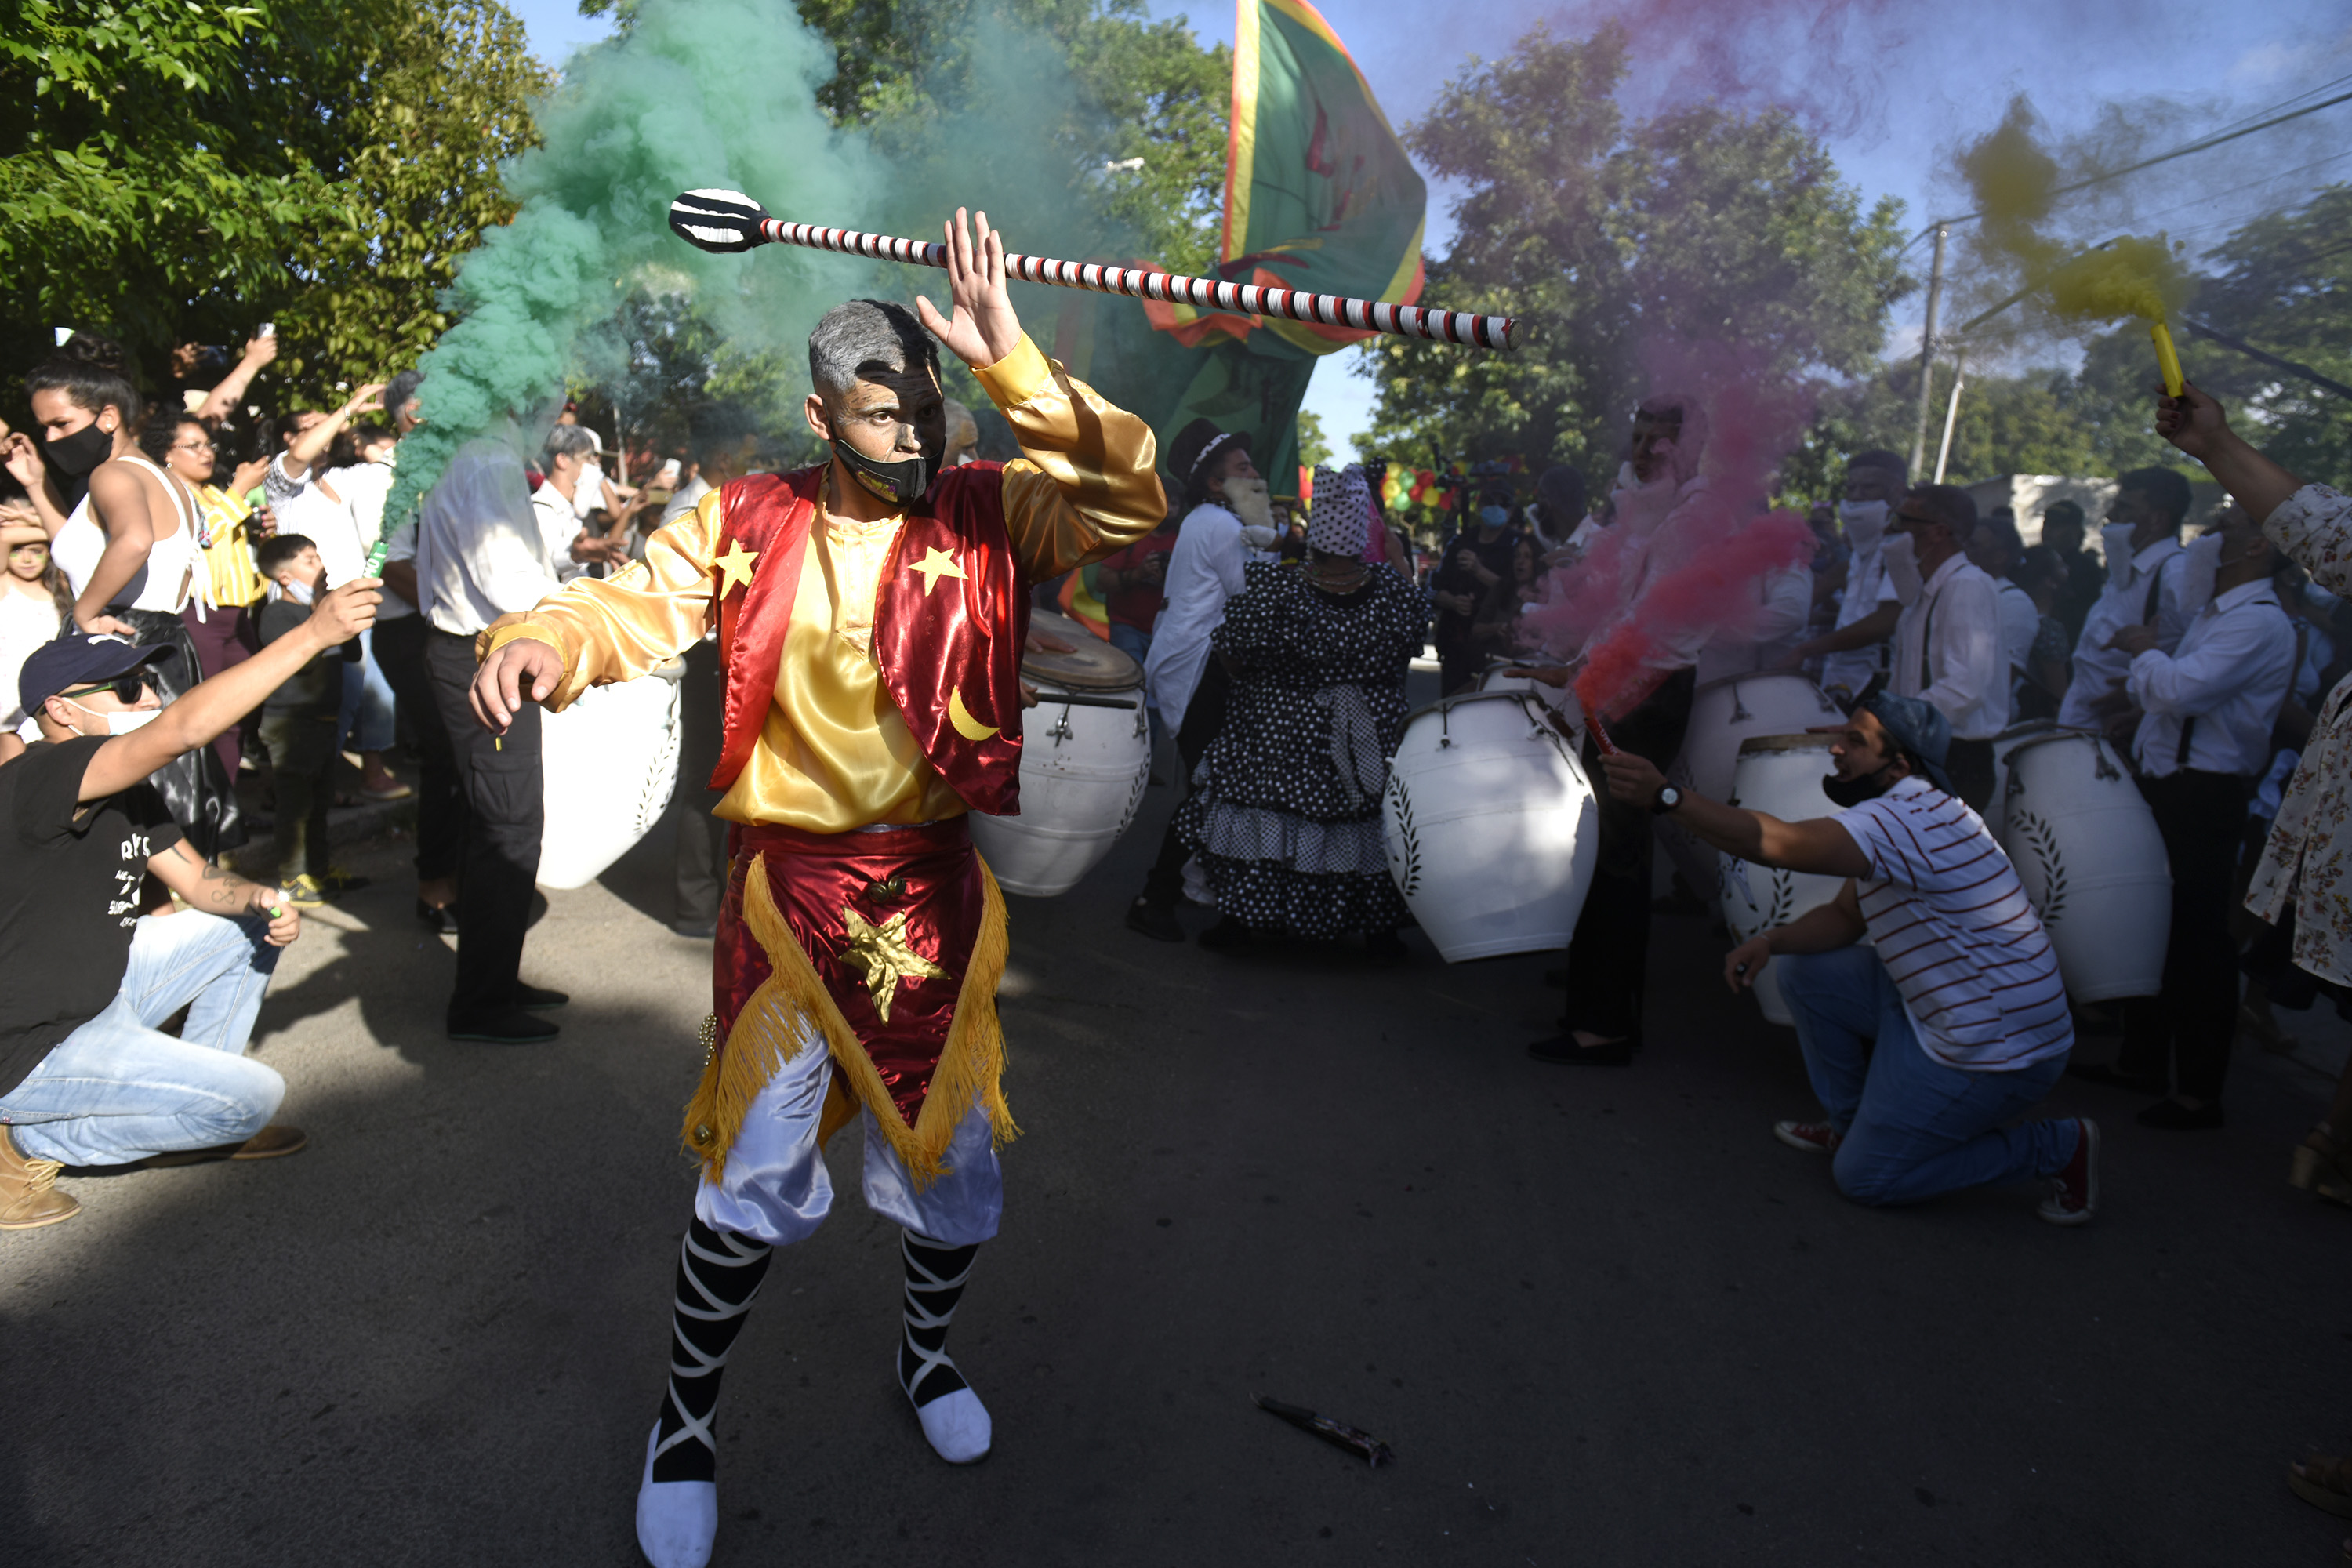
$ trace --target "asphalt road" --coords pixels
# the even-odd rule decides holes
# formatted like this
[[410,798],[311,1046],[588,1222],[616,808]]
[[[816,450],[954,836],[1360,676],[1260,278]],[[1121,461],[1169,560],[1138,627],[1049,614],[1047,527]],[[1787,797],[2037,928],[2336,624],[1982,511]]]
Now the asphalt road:
[[[818,1238],[779,1258],[730,1367],[722,1414],[720,1564],[1987,1563],[2328,1563],[2347,1528],[2294,1500],[2280,1479],[2289,1458],[2345,1446],[2352,1218],[2284,1186],[2285,1152],[2325,1097],[2319,1077],[2277,1058],[2240,1058],[2225,1133],[2146,1133],[2115,1092],[2067,1084],[2054,1106],[2106,1119],[2105,1210],[2076,1232],[2038,1223],[2024,1190],[1876,1213],[1841,1201],[1822,1161],[1774,1142],[1771,1120],[1811,1110],[1790,1037],[1722,993],[1706,921],[1660,922],[1647,1051],[1630,1070],[1550,1068],[1521,1055],[1557,1006],[1538,956],[1446,969],[1416,935],[1412,966],[1380,972],[1348,952],[1296,949],[1229,956],[1150,942],[1118,924],[1169,803],[1156,789],[1136,833],[1073,895],[1013,902],[1014,960],[1003,1001],[1021,1141],[1008,1152],[1005,1234],[982,1255],[950,1344],[996,1419],[994,1457],[962,1471],[932,1458],[893,1382],[898,1291],[894,1235],[856,1200],[854,1133],[831,1154],[842,1202]],[[86,1211],[69,1225],[0,1237],[5,1354],[0,1558],[12,1564],[631,1564],[637,1466],[663,1381],[671,1271],[693,1180],[676,1141],[708,999],[708,947],[670,934],[660,834],[594,887],[558,896],[530,942],[525,974],[572,993],[560,1042],[531,1049],[451,1044],[438,1029],[451,956],[411,924],[402,845],[379,840],[352,858],[380,881],[312,923],[265,1005],[257,1054],[285,1073],[310,1151],[276,1163],[68,1179]],[[1318,1407],[1387,1439],[1398,1462],[1374,1472],[1251,1407],[1255,1392]]]

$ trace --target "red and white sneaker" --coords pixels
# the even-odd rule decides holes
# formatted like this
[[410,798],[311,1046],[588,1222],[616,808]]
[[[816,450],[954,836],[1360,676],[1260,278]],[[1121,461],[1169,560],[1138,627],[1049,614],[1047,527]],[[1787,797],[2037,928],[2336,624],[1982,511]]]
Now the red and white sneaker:
[[1786,1145],[1800,1150],[1825,1154],[1834,1154],[1843,1139],[1830,1124],[1823,1122],[1802,1122],[1784,1119],[1774,1125],[1774,1135]]
[[2078,1118],[2079,1139],[2075,1152],[2066,1167],[2053,1179],[2051,1195],[2037,1206],[2037,1214],[2047,1222],[2063,1226],[2076,1226],[2088,1222],[2094,1215],[2098,1203],[2098,1174],[2099,1129],[2095,1121]]

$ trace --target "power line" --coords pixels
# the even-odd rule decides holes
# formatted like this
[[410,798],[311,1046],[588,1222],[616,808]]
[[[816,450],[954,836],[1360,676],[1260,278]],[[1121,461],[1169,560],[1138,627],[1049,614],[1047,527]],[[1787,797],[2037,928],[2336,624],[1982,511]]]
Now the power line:
[[[2347,91],[2315,103],[2277,114],[2240,129],[2225,130],[2117,170],[2104,173],[2056,188],[2048,194],[2053,198],[2074,194],[2159,164],[2206,151],[2352,100],[2352,91]],[[1906,249],[1934,234],[1937,228],[1978,221],[1987,215],[1979,212],[1932,222],[1907,244]]]

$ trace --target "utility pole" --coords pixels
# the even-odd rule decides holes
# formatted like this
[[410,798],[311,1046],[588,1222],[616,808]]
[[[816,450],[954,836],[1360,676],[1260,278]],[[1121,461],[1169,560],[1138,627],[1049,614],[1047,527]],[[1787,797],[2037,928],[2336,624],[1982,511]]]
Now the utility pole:
[[1948,226],[1940,222],[1936,227],[1932,266],[1927,298],[1921,345],[1921,379],[1918,392],[1915,436],[1909,457],[1909,468],[1916,480],[1924,465],[1932,400],[1932,369]]

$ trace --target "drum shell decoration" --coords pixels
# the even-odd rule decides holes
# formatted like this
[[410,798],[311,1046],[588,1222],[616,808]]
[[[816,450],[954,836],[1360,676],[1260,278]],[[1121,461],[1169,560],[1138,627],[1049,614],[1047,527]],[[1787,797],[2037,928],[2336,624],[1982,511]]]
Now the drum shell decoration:
[[677,783],[680,742],[679,710],[683,664],[675,661],[638,679],[591,688],[563,710],[541,715],[544,827],[537,881],[549,889],[572,889],[589,883],[631,848],[663,816]]
[[[1677,785],[1711,800],[1723,801],[1731,794],[1743,743],[1753,737],[1797,735],[1814,726],[1843,723],[1845,711],[1811,679],[1797,670],[1782,670],[1736,675],[1706,682],[1696,689],[1683,748],[1667,773]],[[1696,840],[1671,818],[1661,818],[1654,827],[1660,843],[1694,892],[1703,897],[1719,878],[1718,852]]]
[[1546,721],[1538,703],[1517,693],[1471,693],[1441,701],[1412,716],[1393,761],[1382,804],[1384,843],[1391,873],[1413,916],[1447,963],[1563,948],[1572,934],[1598,859],[1599,819],[1593,792],[1570,743]]
[[[1838,809],[1821,788],[1822,780],[1833,771],[1828,735],[1752,737],[1740,745],[1728,803],[1790,822],[1833,816]],[[1762,867],[1725,853],[1719,859],[1718,905],[1735,943],[1745,942],[1769,929],[1786,924],[1836,898],[1844,878]],[[1780,989],[1777,960],[1751,976],[1753,992],[1765,1018],[1785,1026],[1794,1022]]]
[[[1135,816],[1149,779],[1152,757],[1140,668],[1130,658],[1069,618],[1037,611],[1032,625],[1076,646],[1076,656],[1032,655],[1024,664],[1024,678],[1040,689],[1040,704],[1024,711],[1019,815],[998,816],[973,812],[969,818],[974,843],[1004,891],[1045,898],[1069,891],[1104,858]],[[1070,693],[1132,703],[1122,708],[1055,702],[1055,693]]]
[[2011,730],[1996,740],[1996,821],[1991,823],[2052,942],[2067,994],[2075,1002],[2096,1002],[2158,994],[2169,937],[2171,880],[2161,834],[2131,774],[2104,738],[2041,722]]

